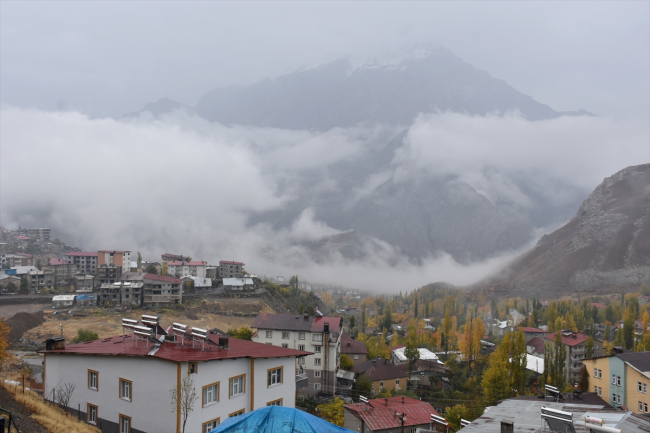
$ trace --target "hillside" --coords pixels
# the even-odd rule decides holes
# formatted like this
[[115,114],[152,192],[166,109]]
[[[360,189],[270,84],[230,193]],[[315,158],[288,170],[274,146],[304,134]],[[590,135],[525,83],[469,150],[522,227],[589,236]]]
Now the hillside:
[[510,295],[538,297],[542,299],[550,299],[572,293],[604,293],[613,289],[636,288],[644,283],[650,283],[650,163],[626,168],[605,179],[581,205],[576,216],[561,228],[550,234],[543,236],[534,248],[518,258],[495,278],[476,285],[490,293],[505,292]]

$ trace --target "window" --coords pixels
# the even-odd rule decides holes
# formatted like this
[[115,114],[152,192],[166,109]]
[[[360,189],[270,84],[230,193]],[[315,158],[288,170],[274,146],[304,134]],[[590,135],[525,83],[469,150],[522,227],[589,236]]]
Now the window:
[[380,381],[380,384],[379,384],[382,389],[384,385],[384,382],[382,381]]
[[645,383],[643,383],[643,393],[647,394],[647,384]]
[[198,363],[196,362],[191,362],[189,363],[188,364],[188,374],[194,374],[198,373]]
[[321,358],[314,358],[314,365],[317,366],[321,366]]
[[616,402],[619,404],[621,403],[621,397],[622,396],[618,395],[617,396]]
[[298,348],[298,350],[303,351],[305,350],[305,345],[299,345]]
[[305,363],[305,358],[303,357],[299,358],[298,359],[298,364],[300,365],[304,365]]
[[289,339],[290,337],[290,332],[283,331],[282,334],[282,339]]
[[612,395],[612,403],[616,403],[616,395],[614,392]]
[[602,397],[602,387],[599,387],[598,391],[598,395]]
[[400,381],[399,379],[396,379],[395,382],[396,385],[399,385]]
[[271,401],[267,403],[267,406],[283,406],[283,399],[279,399],[277,400]]
[[594,389],[594,393],[597,393],[598,391],[598,386],[595,386]]
[[216,419],[212,420],[202,424],[202,433],[208,433],[215,428],[220,424],[220,417]]
[[132,381],[120,378],[119,380],[120,398],[128,401],[132,401]]
[[284,348],[288,348],[288,344],[287,343],[283,343],[282,346]]
[[323,346],[314,346],[315,350],[315,353],[321,353],[322,347]]
[[119,433],[130,433],[131,431],[131,417],[130,417],[120,414],[119,417]]
[[298,336],[299,340],[305,340],[305,333],[303,332],[299,332]]
[[88,388],[97,391],[98,389],[98,371],[88,370]]
[[205,407],[212,404],[219,402],[219,386],[220,382],[217,382],[203,387],[202,400],[202,406]]
[[91,424],[96,425],[97,423],[97,406],[91,404],[87,404],[87,422]]
[[639,412],[642,412],[643,410],[643,404],[640,400],[638,403],[638,408]]
[[321,334],[312,334],[312,340],[315,341],[322,341],[323,339],[323,335]]
[[598,369],[594,368],[594,377],[597,378],[598,376]]
[[616,383],[616,377],[613,373],[612,376],[612,380],[611,382],[614,386]]
[[598,369],[598,378],[601,379],[602,377],[602,370],[600,369]]
[[643,386],[642,388],[642,384],[641,382],[637,382],[638,392],[642,392]]
[[229,389],[229,397],[233,397],[245,393],[245,375],[239,375],[241,376],[234,377],[229,380],[230,384]]
[[646,403],[644,403],[643,411],[646,413],[648,413],[648,404]]
[[280,384],[282,383],[283,370],[283,366],[279,368],[271,369],[267,370],[267,387]]
[[245,409],[241,409],[241,410],[234,412],[230,414],[229,413],[229,417],[236,417],[244,414],[245,413]]
[[359,360],[360,359],[359,355],[354,355],[354,360]]
[[315,378],[319,378],[321,377],[321,373],[323,372],[319,371],[314,371],[314,376]]
[[272,333],[272,331],[266,331],[266,338],[272,338],[273,331]]
[[615,377],[617,378],[617,386],[621,386],[621,377],[619,376]]
[[320,390],[321,388],[321,384],[319,383],[315,383],[314,385],[314,389],[316,390]]

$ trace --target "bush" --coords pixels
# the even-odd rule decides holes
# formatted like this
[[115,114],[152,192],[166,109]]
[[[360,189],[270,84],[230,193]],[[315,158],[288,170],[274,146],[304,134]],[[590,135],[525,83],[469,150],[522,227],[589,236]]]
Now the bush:
[[92,341],[99,339],[99,337],[98,333],[85,329],[79,329],[77,333],[77,336],[73,338],[72,343],[76,343]]

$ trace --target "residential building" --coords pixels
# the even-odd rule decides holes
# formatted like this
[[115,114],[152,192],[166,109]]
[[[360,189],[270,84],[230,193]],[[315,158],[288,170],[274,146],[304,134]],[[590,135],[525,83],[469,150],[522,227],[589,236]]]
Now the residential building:
[[95,276],[91,275],[77,275],[73,277],[73,281],[74,287],[76,292],[92,292],[94,288],[95,284]]
[[302,396],[312,396],[321,394],[332,395],[336,394],[336,376],[340,363],[340,338],[343,320],[339,317],[311,316],[307,313],[303,315],[289,315],[260,313],[250,327],[254,330],[253,341],[269,345],[308,351],[314,353],[309,356],[300,359],[297,366],[298,372],[304,380],[296,386]]
[[619,407],[623,406],[636,413],[647,413],[650,402],[648,391],[650,384],[650,352],[634,352],[615,346],[611,354],[584,360],[583,363],[587,368],[590,376],[589,383],[590,388],[614,407]]
[[119,280],[123,272],[123,267],[118,265],[102,264],[97,267],[97,280],[98,284],[114,283]]
[[116,282],[102,284],[99,290],[99,297],[100,305],[105,306],[114,306],[118,305],[123,306],[139,306],[143,305],[143,282],[119,281],[114,281]]
[[12,268],[10,267],[29,266],[35,266],[34,256],[30,254],[24,253],[18,253],[5,253],[5,259],[6,267]]
[[380,433],[415,432],[418,428],[429,430],[432,415],[441,416],[429,403],[408,397],[397,396],[386,398],[369,400],[368,403],[357,403],[344,405],[344,427],[355,432],[366,433]]
[[544,346],[545,340],[539,337],[535,337],[526,343],[527,345],[527,353],[534,356],[542,358],[544,357]]
[[408,364],[402,364],[396,365],[388,361],[381,358],[376,358],[357,365],[353,366],[352,371],[356,373],[360,376],[367,375],[372,379],[374,392],[378,393],[384,390],[398,390],[407,388],[408,378]]
[[167,253],[166,253],[161,256],[163,263],[165,263],[171,261],[187,261],[189,260],[189,256],[178,255]]
[[193,290],[196,293],[206,292],[212,290],[212,280],[209,278],[202,278],[191,276],[187,276],[182,279],[183,283],[188,284],[191,280],[192,284]]
[[66,254],[66,259],[67,263],[73,265],[76,274],[87,275],[96,275],[96,271],[98,259],[98,252],[72,252]]
[[8,287],[10,283],[14,283],[13,284],[17,293],[20,289],[21,278],[15,275],[4,274],[0,274],[0,291],[6,292]]
[[451,389],[452,387],[448,377],[451,373],[451,369],[447,367],[443,364],[437,361],[425,360],[418,359],[415,363],[409,380],[411,385],[411,389],[417,394],[421,394],[421,391],[429,392],[434,387],[446,388]]
[[26,235],[32,238],[36,238],[45,241],[49,240],[51,236],[51,229],[49,228],[31,228],[25,230]]
[[113,265],[122,267],[122,273],[130,272],[130,251],[116,251],[102,250],[98,251],[97,262],[97,266],[106,265]]
[[[66,259],[50,259],[47,266],[43,267],[43,270],[50,270],[54,274],[55,284],[57,286],[65,286],[70,284],[71,277],[74,273],[72,265],[67,263]],[[74,268],[76,271],[76,266]]]
[[27,275],[27,280],[29,287],[30,293],[35,293],[41,290],[46,289],[53,289],[55,286],[55,278],[53,272],[50,270],[41,271],[35,270],[37,271],[30,271]]
[[187,276],[192,276],[202,278],[206,278],[206,271],[207,261],[167,261],[167,270],[168,274],[177,278],[181,278]]
[[241,277],[244,270],[244,263],[232,261],[227,261],[221,260],[219,263],[219,273],[218,278],[232,278]]
[[519,330],[523,331],[526,343],[527,343],[534,338],[539,337],[544,337],[544,335],[548,334],[548,331],[537,328],[529,327],[517,327],[516,330],[519,331]]
[[75,303],[75,295],[57,295],[52,298],[52,309],[63,308],[72,308]]
[[[67,406],[74,415],[97,426],[101,423],[103,432],[180,432],[182,428],[179,407],[171,408],[172,400],[170,390],[177,389],[185,377],[190,376],[199,397],[188,417],[185,431],[207,433],[227,418],[240,415],[268,405],[295,406],[296,385],[294,371],[296,359],[309,353],[209,334],[207,340],[193,341],[187,336],[171,334],[160,338],[161,342],[151,337],[145,341],[127,330],[125,335],[102,339],[87,343],[66,345],[60,337],[48,340],[44,352],[44,399],[51,401],[55,390],[64,384],[71,384],[76,387]],[[157,326],[157,335],[164,331]]]
[[153,273],[161,275],[162,266],[160,263],[156,262],[148,262],[144,261],[139,264],[139,269],[138,267],[137,272]]
[[[403,345],[391,348],[391,362],[394,364],[398,364],[407,363],[408,359],[405,354],[405,350],[406,346]],[[440,362],[438,357],[432,352],[425,348],[418,348],[419,355],[418,359],[425,360]]]
[[[562,342],[566,348],[565,370],[567,375],[566,380],[572,384],[578,382],[582,365],[582,361],[586,358],[586,343],[589,337],[583,333],[577,333],[569,330],[557,331],[561,333],[561,338]],[[594,345],[592,351],[592,357],[604,356],[605,352],[602,341],[594,340]],[[545,334],[544,338],[547,343],[550,342],[552,345],[555,340],[556,333]]]
[[124,282],[139,283],[143,284],[142,288],[143,292],[142,299],[142,305],[153,306],[163,306],[171,304],[178,304],[182,303],[182,280],[173,277],[135,272],[127,272],[121,276],[120,280]]
[[251,278],[225,278],[222,280],[223,288],[226,290],[242,291],[247,290],[254,290],[254,280]]
[[367,349],[364,343],[353,338],[347,334],[343,334],[341,338],[341,344],[340,353],[348,356],[352,361],[354,366],[355,365],[365,362],[367,359]]
[[[595,334],[594,338],[603,341],[614,341],[616,335],[617,329],[615,326],[611,326],[603,324],[595,324]],[[609,327],[609,332],[607,331]],[[606,332],[608,335],[606,336]]]

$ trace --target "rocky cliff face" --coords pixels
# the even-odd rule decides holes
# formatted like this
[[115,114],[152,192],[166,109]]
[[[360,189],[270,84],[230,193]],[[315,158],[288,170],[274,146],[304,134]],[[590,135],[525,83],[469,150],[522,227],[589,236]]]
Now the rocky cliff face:
[[626,168],[604,180],[582,204],[576,216],[560,229],[543,237],[533,249],[518,258],[496,278],[479,285],[489,290],[504,291],[511,295],[534,296],[545,299],[577,292],[602,293],[612,289],[634,288],[644,283],[650,283],[650,163]]

